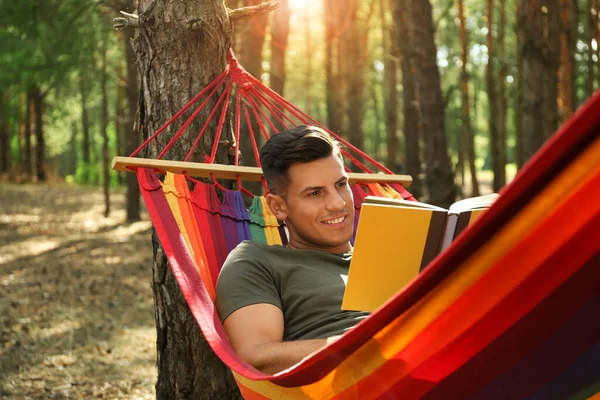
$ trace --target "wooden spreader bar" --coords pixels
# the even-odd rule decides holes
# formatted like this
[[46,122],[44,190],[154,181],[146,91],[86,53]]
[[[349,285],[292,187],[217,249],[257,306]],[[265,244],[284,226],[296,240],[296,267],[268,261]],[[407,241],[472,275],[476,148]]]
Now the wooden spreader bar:
[[[212,174],[215,178],[222,179],[236,180],[238,175],[243,181],[260,181],[263,175],[261,168],[244,166],[239,166],[165,160],[161,160],[131,157],[124,157],[118,156],[113,158],[112,165],[112,170],[130,172],[133,170],[127,168],[149,168],[176,173],[181,173],[185,172],[192,177],[207,178]],[[401,184],[404,188],[408,188],[412,182],[412,177],[408,175],[374,174],[361,173],[348,173],[350,183],[392,183]]]

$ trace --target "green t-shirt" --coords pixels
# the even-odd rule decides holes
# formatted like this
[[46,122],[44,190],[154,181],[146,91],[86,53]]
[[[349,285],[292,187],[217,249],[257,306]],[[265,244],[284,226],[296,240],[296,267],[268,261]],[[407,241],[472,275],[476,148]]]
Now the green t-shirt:
[[221,321],[225,320],[232,312],[249,305],[264,303],[275,305],[282,310],[284,317],[284,341],[307,339],[325,338],[341,334],[369,315],[367,312],[345,311],[341,310],[341,304],[346,285],[349,265],[352,253],[338,255],[316,250],[297,250],[278,245],[269,245],[244,241],[230,253],[220,273],[217,284],[216,305]]

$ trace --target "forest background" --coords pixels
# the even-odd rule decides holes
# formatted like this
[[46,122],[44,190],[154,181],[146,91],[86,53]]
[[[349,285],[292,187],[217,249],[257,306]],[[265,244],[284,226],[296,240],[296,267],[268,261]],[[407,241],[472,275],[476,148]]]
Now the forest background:
[[[257,0],[227,0],[231,20],[235,52],[243,66],[275,91],[397,173],[410,174],[414,181],[409,190],[419,199],[445,206],[459,198],[500,190],[552,134],[595,91],[600,82],[598,0],[283,0],[275,12],[253,14],[243,7],[259,5]],[[142,141],[138,110],[141,65],[131,41],[136,35],[136,18],[119,15],[120,11],[137,14],[136,3],[124,0],[18,0],[0,0],[0,179],[2,230],[17,232],[32,220],[20,221],[13,206],[29,204],[22,196],[39,196],[38,202],[56,192],[56,205],[65,204],[64,197],[102,199],[102,208],[88,206],[98,215],[84,220],[98,221],[95,233],[124,221],[134,222],[144,218],[135,176],[109,170],[113,155],[129,155]],[[16,256],[7,255],[18,240],[3,234],[5,258],[0,260],[3,274],[14,277]],[[8,319],[3,321],[3,333],[23,324]],[[16,345],[6,338],[3,351]],[[251,154],[246,145],[241,143],[243,154]],[[57,221],[48,224],[56,229]]]

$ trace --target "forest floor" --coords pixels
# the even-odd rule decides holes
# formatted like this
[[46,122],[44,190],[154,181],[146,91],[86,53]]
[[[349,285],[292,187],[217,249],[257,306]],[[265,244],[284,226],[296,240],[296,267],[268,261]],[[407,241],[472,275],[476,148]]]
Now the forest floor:
[[124,190],[112,192],[111,204],[114,210],[108,218],[103,217],[103,197],[101,191],[94,188],[64,185],[0,184],[0,398],[21,399],[77,399],[81,398],[138,399],[154,399],[156,349],[151,275],[152,255],[150,234],[151,225],[146,215],[141,222],[125,225]]

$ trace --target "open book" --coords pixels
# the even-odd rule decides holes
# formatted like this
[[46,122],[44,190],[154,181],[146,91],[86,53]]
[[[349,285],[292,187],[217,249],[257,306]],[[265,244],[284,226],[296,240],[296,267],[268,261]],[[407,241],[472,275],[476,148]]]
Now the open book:
[[350,266],[347,285],[341,309],[350,310],[373,311],[413,279],[443,250],[448,247],[455,238],[470,225],[499,197],[496,193],[462,200],[453,204],[448,210],[424,203],[370,196],[365,198],[360,215],[352,260]]

